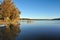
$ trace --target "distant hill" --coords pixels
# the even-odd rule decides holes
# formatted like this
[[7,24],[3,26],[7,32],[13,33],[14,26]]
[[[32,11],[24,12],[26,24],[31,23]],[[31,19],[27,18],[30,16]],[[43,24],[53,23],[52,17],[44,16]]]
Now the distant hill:
[[60,18],[53,18],[55,19],[51,19],[54,20],[60,20]]
[[19,18],[22,20],[31,20],[28,18]]
[[60,20],[60,18],[48,19],[36,19],[24,18],[19,19],[22,20]]
[[36,19],[24,18],[20,18],[20,20],[51,20],[49,19]]

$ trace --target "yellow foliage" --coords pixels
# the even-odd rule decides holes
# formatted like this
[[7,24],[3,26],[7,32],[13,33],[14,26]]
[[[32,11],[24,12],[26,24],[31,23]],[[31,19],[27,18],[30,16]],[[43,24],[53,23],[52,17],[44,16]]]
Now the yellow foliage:
[[19,18],[19,10],[14,6],[13,2],[10,1],[12,0],[4,0],[2,4],[1,5],[2,10],[0,14],[2,14],[5,18],[7,17],[11,18],[10,17],[13,19],[17,18],[18,16]]

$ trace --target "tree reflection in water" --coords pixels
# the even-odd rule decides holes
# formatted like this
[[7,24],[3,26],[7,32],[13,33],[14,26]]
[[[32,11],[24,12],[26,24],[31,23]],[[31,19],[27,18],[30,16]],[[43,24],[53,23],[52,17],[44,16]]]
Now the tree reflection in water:
[[0,40],[15,40],[17,35],[19,35],[17,34],[21,32],[19,26],[20,25],[16,26],[10,25],[10,28],[0,28]]

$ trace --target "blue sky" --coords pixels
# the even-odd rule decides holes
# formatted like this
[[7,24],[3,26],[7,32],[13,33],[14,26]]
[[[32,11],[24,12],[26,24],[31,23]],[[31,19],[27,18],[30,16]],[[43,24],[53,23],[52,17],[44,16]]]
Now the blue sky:
[[35,18],[39,19],[38,18],[40,19],[43,18],[41,19],[45,18],[43,19],[48,18],[59,18],[60,16],[60,0],[13,0],[13,1],[18,9],[21,11],[21,18]]

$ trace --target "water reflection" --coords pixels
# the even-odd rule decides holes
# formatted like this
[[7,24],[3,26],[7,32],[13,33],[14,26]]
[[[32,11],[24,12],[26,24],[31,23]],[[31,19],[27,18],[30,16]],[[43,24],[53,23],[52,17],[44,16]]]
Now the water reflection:
[[21,32],[19,26],[20,25],[16,26],[10,25],[10,28],[6,28],[2,27],[0,29],[0,40],[15,40],[17,35],[19,35],[17,34]]
[[31,24],[35,21],[31,20],[21,20],[21,22],[27,23],[30,24]]

